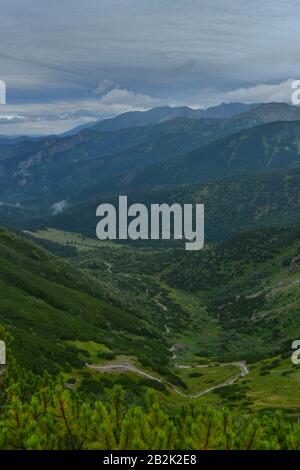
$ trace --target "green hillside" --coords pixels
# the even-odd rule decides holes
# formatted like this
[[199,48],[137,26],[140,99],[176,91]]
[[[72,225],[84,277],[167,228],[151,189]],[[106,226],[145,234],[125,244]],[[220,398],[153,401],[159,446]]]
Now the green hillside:
[[277,354],[289,355],[292,342],[300,335],[300,272],[296,265],[292,265],[293,260],[300,255],[300,227],[274,228],[242,233],[231,239],[214,247],[210,247],[191,256],[187,252],[163,278],[171,286],[193,292],[204,302],[207,311],[213,318],[217,318],[223,332],[214,344],[208,339],[209,345],[203,344],[201,350],[212,353],[217,352],[218,356],[232,360],[239,351],[246,360],[254,361]]
[[[205,235],[207,243],[225,240],[242,230],[279,225],[294,225],[300,222],[300,201],[299,197],[300,179],[300,169],[239,176],[205,184],[190,185],[184,188],[177,187],[171,190],[159,190],[152,192],[146,192],[130,193],[128,199],[129,203],[139,202],[149,206],[155,203],[191,203],[205,204]],[[79,232],[94,238],[97,219],[95,214],[97,205],[104,202],[112,202],[117,208],[118,204],[117,197],[102,197],[94,186],[73,194],[74,206],[66,209],[63,213],[51,217],[43,218],[31,215],[19,209],[19,217],[14,217],[17,211],[2,207],[3,216],[11,226],[19,227],[24,226],[35,229],[50,227],[68,231]],[[91,202],[84,204],[80,203],[84,194]],[[153,242],[147,242],[147,245],[153,246]],[[165,246],[169,247],[170,243],[166,241]]]
[[158,166],[137,170],[129,180],[121,179],[121,185],[130,187],[135,189],[156,188],[213,181],[241,174],[248,174],[300,167],[299,146],[299,136],[300,124],[298,120],[293,122],[276,122],[262,125],[238,132],[234,134],[215,141],[203,147],[186,154],[174,158]]
[[[0,230],[0,322],[12,334],[14,354],[20,363],[37,372],[47,369],[54,372],[63,369],[81,368],[84,364],[84,357],[80,356],[80,348],[74,346],[73,341],[92,341],[99,344],[99,351],[104,343],[108,349],[117,353],[125,353],[139,356],[141,362],[146,361],[154,367],[165,368],[169,357],[168,348],[161,333],[163,321],[155,311],[140,310],[114,295],[102,284],[92,277],[46,251],[26,239],[5,230]],[[146,345],[149,351],[155,351],[155,355],[143,353]]]

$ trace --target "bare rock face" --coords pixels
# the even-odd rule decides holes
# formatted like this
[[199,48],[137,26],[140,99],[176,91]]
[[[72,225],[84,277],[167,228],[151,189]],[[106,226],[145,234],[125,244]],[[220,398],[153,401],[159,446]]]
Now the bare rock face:
[[292,260],[292,262],[290,268],[290,272],[295,273],[296,273],[300,272],[300,255],[296,257]]

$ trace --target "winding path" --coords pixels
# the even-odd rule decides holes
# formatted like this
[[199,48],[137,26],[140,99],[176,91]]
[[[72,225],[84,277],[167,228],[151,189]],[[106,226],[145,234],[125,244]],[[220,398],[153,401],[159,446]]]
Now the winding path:
[[[89,368],[101,372],[107,373],[112,372],[132,372],[136,374],[147,378],[156,382],[162,383],[167,385],[171,387],[176,393],[186,398],[197,398],[219,388],[234,384],[239,378],[244,376],[248,374],[249,370],[245,362],[232,362],[228,363],[220,364],[219,367],[232,366],[240,367],[240,372],[221,383],[194,394],[188,394],[179,389],[173,384],[166,380],[161,379],[148,373],[137,367],[129,363],[119,364],[114,364],[103,366],[96,365],[92,364],[85,364]],[[195,366],[198,367],[208,367],[208,365]],[[184,366],[187,368],[194,368],[194,366]],[[180,365],[175,367],[180,368]]]
[[[245,361],[239,361],[238,362],[222,363],[217,366],[218,367],[234,366],[240,369],[239,373],[238,373],[224,381],[199,392],[192,394],[187,394],[165,379],[159,378],[139,368],[128,362],[112,364],[103,366],[85,363],[88,368],[104,373],[115,372],[131,372],[149,379],[156,382],[170,386],[176,393],[186,398],[197,398],[207,394],[217,389],[234,384],[238,379],[245,376],[249,373],[249,369]],[[179,365],[175,363],[175,368],[180,369],[209,368],[210,364],[198,365]],[[172,345],[169,350],[172,354],[171,360],[175,360],[177,356],[176,353],[176,346]],[[153,300],[161,307],[164,312],[168,311],[168,307],[164,305],[156,298]],[[170,329],[166,323],[164,326],[167,336],[170,332]],[[148,287],[145,293],[148,294]]]

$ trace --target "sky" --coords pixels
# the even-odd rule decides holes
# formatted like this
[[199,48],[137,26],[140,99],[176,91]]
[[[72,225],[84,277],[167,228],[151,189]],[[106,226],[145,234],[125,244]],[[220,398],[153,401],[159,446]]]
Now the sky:
[[7,105],[0,105],[0,135],[39,134],[61,133],[78,125],[133,110],[144,110],[157,106],[176,106],[185,105],[198,108],[234,101],[247,102],[291,101],[291,81],[300,79],[300,2],[295,0],[72,0],[0,0],[0,80],[6,81]]

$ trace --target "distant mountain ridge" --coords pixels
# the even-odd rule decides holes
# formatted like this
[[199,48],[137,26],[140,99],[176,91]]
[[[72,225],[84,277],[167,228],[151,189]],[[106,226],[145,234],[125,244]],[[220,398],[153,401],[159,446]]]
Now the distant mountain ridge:
[[300,111],[298,107],[283,103],[272,102],[268,103],[258,103],[248,104],[236,102],[237,103],[225,103],[205,109],[196,109],[186,106],[172,107],[168,106],[152,108],[146,111],[132,111],[121,114],[117,116],[80,125],[64,133],[62,136],[72,136],[86,129],[95,129],[99,131],[106,132],[118,130],[137,126],[142,127],[161,123],[178,118],[197,119],[205,118],[224,119],[232,119],[233,122],[236,115],[239,121],[241,113],[248,113],[244,116],[248,121],[251,115],[253,125],[280,120],[300,120]]
[[123,129],[136,126],[145,126],[162,123],[166,121],[181,118],[195,119],[206,118],[214,118],[227,119],[237,114],[245,112],[258,106],[258,104],[230,103],[222,103],[219,105],[204,109],[194,109],[187,106],[173,107],[168,106],[152,108],[146,111],[130,111],[111,118],[106,119],[81,125],[63,134],[63,136],[71,136],[85,129],[90,128],[105,132]]
[[257,172],[298,167],[300,163],[298,153],[300,109],[286,104],[270,103],[257,106],[226,119],[208,117],[197,119],[181,117],[146,126],[137,126],[111,131],[102,131],[94,129],[86,129],[73,136],[65,137],[50,136],[40,140],[28,140],[0,146],[0,200],[11,203],[19,202],[28,197],[48,198],[53,193],[54,202],[67,197],[73,192],[89,187],[100,185],[105,192],[124,190],[131,191],[207,182],[241,173]]

